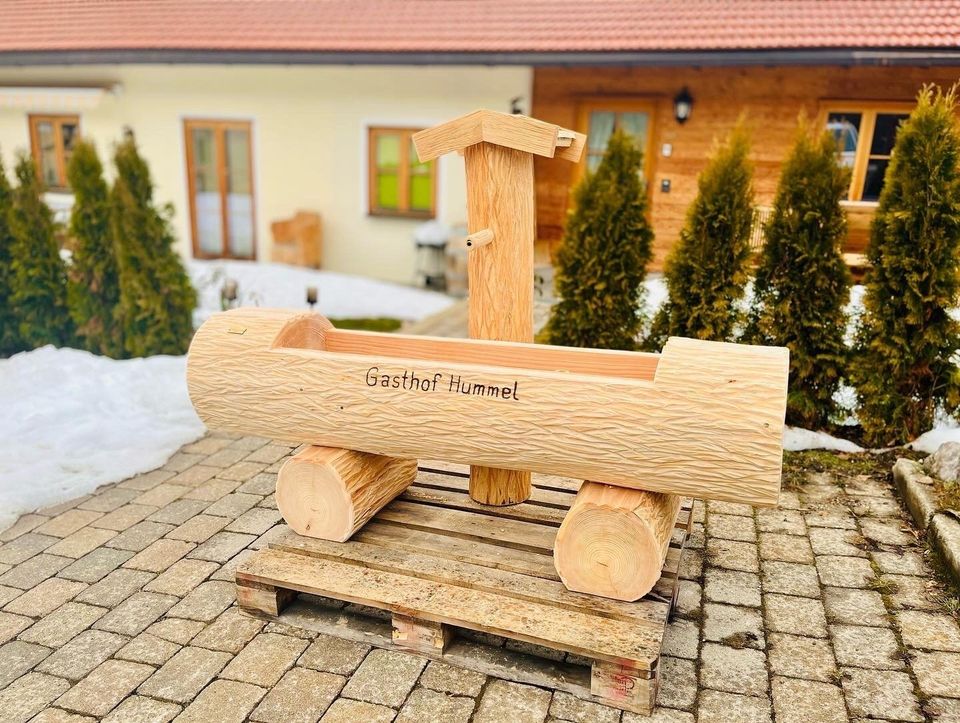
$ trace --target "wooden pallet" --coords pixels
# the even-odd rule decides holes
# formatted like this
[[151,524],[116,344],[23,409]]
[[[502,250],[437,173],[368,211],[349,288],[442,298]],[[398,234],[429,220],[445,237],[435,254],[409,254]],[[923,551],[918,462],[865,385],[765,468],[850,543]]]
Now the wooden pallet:
[[[692,523],[692,501],[684,501],[660,580],[649,595],[633,604],[568,591],[559,580],[552,561],[553,540],[580,482],[535,474],[533,495],[527,503],[495,509],[474,503],[467,494],[468,476],[465,468],[438,464],[421,466],[417,481],[345,544],[302,537],[288,530],[237,568],[237,600],[244,611],[383,647],[399,647],[502,678],[565,690],[583,698],[643,714],[651,713],[657,695],[662,637],[677,594],[679,560]],[[388,612],[391,621],[350,619],[347,613],[309,595]],[[494,636],[521,643],[490,650],[468,634],[456,635],[454,630],[479,632],[485,641]],[[515,651],[529,645],[546,647],[558,661],[539,660]],[[308,594],[288,608],[300,592]]]

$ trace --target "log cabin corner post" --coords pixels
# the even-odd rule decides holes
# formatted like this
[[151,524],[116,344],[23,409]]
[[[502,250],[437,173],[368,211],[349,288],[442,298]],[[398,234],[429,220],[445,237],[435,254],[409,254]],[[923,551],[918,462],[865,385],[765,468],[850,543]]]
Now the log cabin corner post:
[[[533,341],[533,292],[535,225],[534,155],[577,162],[584,148],[586,136],[528,117],[478,109],[472,113],[415,134],[412,140],[422,163],[454,151],[462,152],[466,166],[468,239],[469,338],[529,343]],[[530,497],[530,472],[471,465],[469,494],[477,502],[490,505],[518,504]]]

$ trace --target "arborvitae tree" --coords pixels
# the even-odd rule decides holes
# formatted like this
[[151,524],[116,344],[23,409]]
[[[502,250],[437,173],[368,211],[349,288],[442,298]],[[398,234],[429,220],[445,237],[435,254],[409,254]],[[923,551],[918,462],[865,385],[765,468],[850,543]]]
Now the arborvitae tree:
[[849,186],[849,170],[839,165],[836,141],[828,131],[814,138],[806,121],[802,119],[795,144],[782,170],[770,220],[764,229],[766,239],[755,278],[753,311],[746,341],[790,347],[790,384],[787,407],[788,423],[816,428],[828,423],[835,410],[833,397],[844,374],[847,351],[844,339],[846,323],[844,308],[849,298],[850,274],[839,250],[846,233],[846,218],[840,202]]
[[872,266],[867,277],[863,316],[859,324],[852,376],[860,398],[859,416],[868,444],[885,445],[912,439],[931,427],[938,406],[953,414],[960,400],[960,372],[952,359],[960,345],[960,325],[948,312],[957,305],[960,288],[960,133],[957,126],[955,88],[946,93],[929,85],[919,92],[917,106],[898,131],[872,227],[867,255]]
[[70,221],[70,233],[76,243],[68,283],[68,300],[77,335],[84,348],[92,352],[118,358],[123,356],[124,351],[121,327],[117,319],[119,300],[119,283],[116,257],[110,226],[110,211],[108,187],[103,177],[103,169],[93,144],[87,141],[80,141],[74,149],[67,172],[74,199]]
[[749,242],[753,213],[752,165],[749,161],[750,139],[744,123],[740,120],[723,144],[716,151],[698,178],[698,193],[689,211],[678,242],[667,259],[664,276],[670,296],[656,316],[646,346],[658,350],[670,335],[712,340],[728,340],[733,336],[739,317],[737,305],[744,293],[750,256]]
[[55,235],[52,214],[42,197],[42,186],[33,161],[29,156],[21,155],[16,166],[16,174],[19,184],[13,193],[13,208],[10,218],[14,241],[12,252],[13,290],[9,302],[17,316],[21,348],[30,349],[48,344],[63,346],[73,342],[73,327],[67,304],[66,267],[60,255]]
[[0,157],[0,357],[8,356],[22,349],[19,334],[19,320],[11,300],[14,284],[14,275],[12,265],[14,239],[11,227],[11,218],[13,203],[13,193]]
[[540,337],[548,343],[558,345],[631,350],[636,347],[643,320],[642,313],[645,267],[650,260],[653,233],[646,217],[647,203],[644,185],[640,177],[642,154],[628,135],[617,130],[611,137],[604,157],[595,173],[588,174],[575,190],[575,208],[568,217],[563,243],[558,253],[555,284],[560,301],[554,307],[551,318]]
[[114,240],[120,277],[120,301],[118,315],[122,328],[124,348],[129,355],[137,357],[161,354],[184,354],[192,335],[192,312],[196,304],[196,296],[179,257],[172,247],[174,240],[167,217],[156,208],[152,200],[153,188],[147,165],[138,152],[131,136],[118,145],[114,158],[117,174],[110,196],[112,233]]

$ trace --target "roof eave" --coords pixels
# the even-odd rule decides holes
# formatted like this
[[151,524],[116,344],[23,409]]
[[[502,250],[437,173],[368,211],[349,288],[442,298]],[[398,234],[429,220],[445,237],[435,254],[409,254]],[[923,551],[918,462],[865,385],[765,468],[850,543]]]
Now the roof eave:
[[960,48],[787,48],[765,49],[658,51],[454,52],[334,52],[303,50],[132,49],[84,49],[0,51],[0,66],[137,64],[362,65],[519,65],[542,66],[691,66],[808,65],[960,65]]

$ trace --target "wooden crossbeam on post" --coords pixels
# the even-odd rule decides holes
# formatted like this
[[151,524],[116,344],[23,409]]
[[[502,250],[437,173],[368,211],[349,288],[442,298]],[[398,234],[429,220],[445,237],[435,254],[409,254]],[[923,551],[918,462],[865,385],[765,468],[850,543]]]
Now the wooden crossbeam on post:
[[[415,134],[413,140],[421,161],[428,161],[450,152],[463,151],[467,181],[469,322],[469,338],[529,343],[533,341],[533,289],[535,228],[534,155],[578,161],[585,143],[585,136],[530,117],[481,110]],[[523,502],[530,495],[530,472],[472,465],[470,481],[470,496],[477,502],[492,505],[505,505]]]

